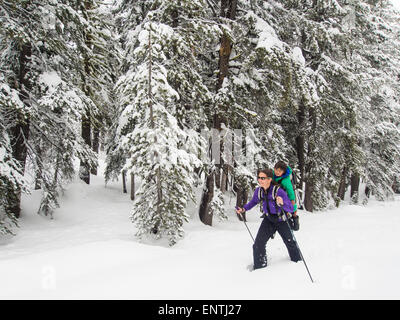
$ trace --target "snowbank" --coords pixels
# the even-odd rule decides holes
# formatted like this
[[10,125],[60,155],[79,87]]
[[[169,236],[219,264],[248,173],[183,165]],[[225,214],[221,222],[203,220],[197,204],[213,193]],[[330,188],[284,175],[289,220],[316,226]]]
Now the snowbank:
[[[339,209],[318,213],[301,213],[301,230],[295,233],[315,282],[311,283],[303,263],[294,263],[289,260],[286,249],[278,235],[266,245],[270,265],[265,269],[249,272],[247,268],[252,262],[252,241],[243,223],[237,220],[232,210],[227,222],[216,222],[213,227],[204,226],[197,217],[197,205],[191,205],[188,209],[191,219],[185,227],[186,236],[171,249],[165,242],[147,241],[141,244],[134,236],[135,230],[129,219],[131,206],[129,194],[122,194],[119,182],[104,187],[103,177],[92,177],[92,185],[88,186],[78,181],[71,185],[61,199],[61,208],[56,211],[52,220],[36,215],[40,195],[36,192],[23,198],[23,212],[17,237],[0,240],[0,272],[2,276],[0,299],[246,299],[399,299],[400,269],[400,250],[397,240],[400,227],[399,198],[392,202],[381,203],[372,201],[367,207],[351,205],[346,205]],[[248,225],[255,236],[260,222],[258,209],[254,209],[248,213]],[[234,207],[234,199],[227,198],[226,208]]]

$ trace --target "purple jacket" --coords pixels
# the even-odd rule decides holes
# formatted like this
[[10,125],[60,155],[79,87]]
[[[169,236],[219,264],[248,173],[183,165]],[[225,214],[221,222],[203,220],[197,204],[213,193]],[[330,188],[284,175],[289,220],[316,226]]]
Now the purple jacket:
[[[269,214],[279,214],[279,208],[274,199],[272,193],[273,188],[272,184],[268,190],[267,188],[267,199],[264,199],[263,204],[263,212],[266,213],[268,212],[267,207],[267,200],[270,209]],[[294,210],[293,206],[286,193],[282,187],[280,187],[277,192],[276,197],[280,196],[283,200],[283,205],[282,207],[285,212],[293,212]],[[261,187],[257,187],[252,198],[248,203],[242,207],[247,211],[251,209],[259,203],[258,194]]]

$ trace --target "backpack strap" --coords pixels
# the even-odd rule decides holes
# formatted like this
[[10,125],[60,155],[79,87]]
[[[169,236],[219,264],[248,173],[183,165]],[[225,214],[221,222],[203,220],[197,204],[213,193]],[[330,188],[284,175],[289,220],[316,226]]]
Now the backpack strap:
[[[280,185],[274,185],[273,188],[272,193],[273,191],[273,198],[275,202],[275,206],[276,205],[276,201],[277,193],[280,187]],[[282,217],[284,215],[284,211],[281,207],[280,210],[278,212],[278,217]]]
[[262,189],[262,187],[259,187],[258,194],[258,198],[260,205],[260,211],[263,215],[264,214],[263,209],[263,203],[265,195],[265,193]]
[[276,202],[276,199],[277,193],[280,187],[279,185],[273,185],[273,192],[272,190],[273,194],[273,198]]
[[[264,216],[264,214],[268,216],[269,214],[269,212],[264,212],[263,209],[263,203],[267,196],[261,186],[258,191],[258,198],[260,205],[260,211]],[[272,194],[274,200],[276,201],[276,199],[277,193],[280,187],[279,185],[273,185]],[[268,202],[267,203],[267,209],[269,209]]]

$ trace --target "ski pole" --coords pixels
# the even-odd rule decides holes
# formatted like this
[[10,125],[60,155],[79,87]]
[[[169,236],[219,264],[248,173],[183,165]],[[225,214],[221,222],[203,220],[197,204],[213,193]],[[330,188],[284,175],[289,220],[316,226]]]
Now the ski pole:
[[[253,241],[254,243],[255,241],[255,240],[250,230],[247,225],[245,220],[241,213],[238,214],[241,216],[241,217],[251,237]],[[238,210],[240,208],[236,207],[234,207]]]
[[309,276],[312,283],[314,283],[314,281],[311,275],[305,260],[301,251],[299,245],[295,236],[292,230],[288,221],[288,218],[285,211],[284,211],[280,205],[278,205],[281,210],[283,213],[284,219],[286,222],[288,226],[291,233],[292,237],[294,240],[296,244],[296,246],[300,254],[300,256],[304,264]]

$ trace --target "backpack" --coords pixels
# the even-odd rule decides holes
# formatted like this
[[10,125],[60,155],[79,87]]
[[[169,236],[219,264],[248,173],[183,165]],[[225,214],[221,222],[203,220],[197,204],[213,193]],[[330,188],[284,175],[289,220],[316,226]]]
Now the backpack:
[[286,192],[285,184],[287,188],[287,182],[283,183],[282,182],[287,180],[289,177],[290,184],[293,190],[295,204],[297,205],[297,209],[303,210],[303,204],[301,194],[299,193],[303,191],[296,188],[297,182],[297,178],[296,174],[293,169],[288,166],[288,169],[289,167],[291,172],[289,176],[285,174],[282,176],[274,178],[279,182],[277,183],[282,183],[282,186]]
[[[264,214],[268,216],[269,214],[267,211],[266,214],[263,210],[263,202],[265,198],[266,194],[261,186],[258,191],[258,199],[260,203],[260,210],[263,215],[265,215]],[[280,187],[279,185],[275,185],[271,186],[273,187],[272,191],[273,199],[276,200],[277,193]]]
[[[299,216],[293,217],[291,213],[287,213],[281,209],[279,214],[278,212],[278,217],[286,216],[282,219],[287,219],[288,222],[290,227],[293,231],[298,231],[299,229]],[[260,203],[260,210],[262,214],[261,218],[265,217],[264,216],[264,215],[269,216],[268,212],[265,213],[263,210],[263,204],[266,194],[261,187],[260,187],[258,191],[258,199]],[[275,200],[276,202],[276,199],[277,193],[280,187],[280,185],[273,185],[272,193],[274,201]],[[275,231],[273,235],[272,233],[271,239],[274,239],[275,233]]]

